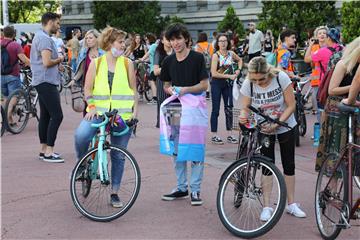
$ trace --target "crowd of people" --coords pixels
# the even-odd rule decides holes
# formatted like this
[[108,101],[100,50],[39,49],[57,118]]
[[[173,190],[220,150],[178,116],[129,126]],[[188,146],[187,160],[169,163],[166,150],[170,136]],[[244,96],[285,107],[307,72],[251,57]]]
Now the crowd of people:
[[[95,29],[87,31],[81,41],[81,30],[74,29],[72,38],[65,44],[61,38],[60,16],[54,13],[47,13],[42,16],[42,29],[33,35],[21,34],[19,41],[13,41],[15,37],[15,29],[8,25],[2,31],[1,45],[9,54],[10,71],[2,65],[1,79],[2,97],[6,98],[13,91],[21,87],[19,59],[24,65],[32,67],[32,83],[39,94],[40,118],[38,131],[40,145],[39,158],[49,162],[64,162],[61,154],[56,153],[54,148],[58,130],[63,118],[60,95],[56,87],[59,83],[59,71],[63,71],[61,63],[66,59],[75,73],[71,84],[81,85],[84,90],[84,103],[79,111],[84,117],[75,132],[75,149],[77,159],[81,159],[86,152],[90,141],[97,132],[90,124],[101,121],[101,116],[106,112],[116,108],[124,121],[130,121],[137,118],[141,108],[138,102],[141,98],[137,92],[135,74],[142,62],[150,62],[150,84],[154,96],[149,103],[157,105],[156,109],[157,117],[153,124],[162,132],[164,128],[171,127],[171,134],[165,141],[173,142],[175,147],[172,152],[166,152],[173,157],[177,182],[173,191],[162,196],[162,200],[169,201],[190,196],[192,205],[202,205],[202,200],[200,195],[204,169],[206,134],[209,122],[211,127],[211,144],[225,144],[218,132],[218,121],[221,103],[223,99],[227,136],[226,141],[231,144],[238,144],[239,140],[232,132],[233,120],[245,125],[249,120],[248,104],[260,108],[268,115],[288,124],[291,130],[275,124],[267,125],[262,134],[268,136],[271,141],[270,147],[261,149],[261,153],[275,161],[275,137],[279,141],[282,165],[287,189],[288,213],[301,218],[307,216],[295,199],[295,133],[294,129],[297,124],[294,114],[296,104],[291,79],[298,77],[292,58],[296,43],[297,33],[290,29],[283,29],[276,44],[271,30],[267,30],[264,35],[253,22],[249,23],[249,33],[243,44],[239,46],[235,33],[214,33],[212,42],[209,42],[207,34],[203,32],[199,33],[197,42],[193,43],[189,32],[183,24],[173,24],[163,31],[158,39],[152,34],[147,34],[144,40],[140,34],[130,34],[116,28],[108,26],[100,32]],[[328,113],[338,111],[336,104],[342,101],[353,104],[360,81],[360,36],[346,46],[341,45],[339,29],[320,26],[310,35],[304,61],[310,64],[312,69],[311,77],[313,113],[317,115],[317,122],[314,127],[314,145],[319,148],[316,160],[316,170],[318,170],[327,153],[341,149],[346,141],[346,118],[331,118]],[[168,126],[161,121],[162,110],[168,103],[169,97],[193,110],[194,117],[186,119],[193,132],[181,126]],[[122,157],[111,155],[112,166],[116,169],[112,178],[111,203],[113,207],[123,207],[118,192],[124,167]],[[233,112],[234,104],[233,87],[242,76],[244,80],[240,91],[242,108],[239,119],[234,119]],[[202,147],[188,154],[193,144],[184,143],[180,135],[197,134],[198,142]],[[112,143],[126,148],[131,136],[131,131],[123,136],[111,137]],[[325,81],[328,81],[328,96],[324,104],[317,98]],[[272,216],[273,208],[265,204],[260,217],[261,221],[266,221]],[[211,116],[208,120],[206,108],[207,100],[211,100]],[[191,174],[189,187],[187,179],[187,162],[191,163]],[[274,53],[276,64],[272,65],[268,57]],[[243,77],[245,70],[247,75]],[[9,124],[13,124],[9,118]]]

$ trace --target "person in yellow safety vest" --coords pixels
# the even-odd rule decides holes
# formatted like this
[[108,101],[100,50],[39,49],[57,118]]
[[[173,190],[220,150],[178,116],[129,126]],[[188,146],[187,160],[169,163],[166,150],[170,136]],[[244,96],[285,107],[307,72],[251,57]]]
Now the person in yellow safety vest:
[[[87,109],[87,113],[77,129],[75,133],[75,147],[78,160],[82,158],[87,151],[90,142],[98,130],[90,125],[93,123],[99,123],[103,121],[102,115],[106,112],[116,109],[124,121],[130,121],[137,117],[137,108],[138,104],[135,96],[136,90],[136,83],[134,69],[132,61],[124,56],[126,32],[110,27],[106,27],[102,32],[99,38],[99,47],[107,52],[100,57],[93,59],[90,64],[86,75],[84,91],[86,100],[88,105]],[[113,152],[111,154],[111,185],[110,202],[113,207],[122,207],[123,205],[117,193],[118,193],[124,168],[124,156]],[[115,136],[111,135],[111,143],[122,148],[126,148],[132,132],[131,129],[127,134],[120,136]]]
[[[313,36],[310,40],[308,49],[307,49],[305,54],[304,61],[307,63],[311,63],[312,67],[311,81],[311,85],[313,89],[312,93],[312,97],[313,113],[314,114],[318,111],[317,102],[317,98],[318,88],[320,84],[320,71],[321,71],[320,67],[320,62],[316,61],[312,61],[311,55],[323,47],[326,46],[326,42],[327,32],[328,28],[325,26],[320,26],[315,29]],[[318,122],[320,122],[320,119],[318,119]]]

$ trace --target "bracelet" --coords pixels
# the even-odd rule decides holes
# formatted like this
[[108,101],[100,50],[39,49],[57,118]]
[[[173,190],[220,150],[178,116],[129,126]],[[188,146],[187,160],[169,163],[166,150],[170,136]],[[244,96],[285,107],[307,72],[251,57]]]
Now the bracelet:
[[96,108],[95,104],[89,104],[88,107],[90,110],[95,109],[96,109]]

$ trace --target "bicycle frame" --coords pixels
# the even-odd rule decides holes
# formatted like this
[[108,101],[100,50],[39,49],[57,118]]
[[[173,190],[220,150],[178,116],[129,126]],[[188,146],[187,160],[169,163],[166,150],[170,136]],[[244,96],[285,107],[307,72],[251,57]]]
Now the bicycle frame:
[[[107,155],[105,150],[104,152],[104,146],[109,143],[107,143],[106,140],[106,136],[108,135],[106,131],[106,126],[109,122],[109,118],[104,114],[105,119],[104,121],[98,124],[93,123],[90,127],[98,128],[100,132],[99,134],[94,136],[92,140],[91,145],[92,148],[96,148],[96,146],[98,150],[97,155],[93,156],[94,158],[91,165],[91,171],[89,175],[90,175],[91,179],[96,179],[97,177],[97,172],[99,172],[99,175],[101,183],[106,185],[110,183],[108,169],[108,160]],[[126,124],[126,128],[120,133],[116,134],[116,136],[120,136],[126,134],[129,130],[129,128]]]
[[[341,201],[343,205],[341,208],[345,206],[349,214],[348,219],[355,219],[355,213],[360,205],[360,198],[357,199],[356,203],[352,206],[353,198],[353,184],[352,177],[353,179],[352,171],[353,163],[352,154],[354,149],[360,149],[360,145],[354,144],[353,127],[353,114],[349,114],[348,125],[349,129],[348,140],[347,144],[341,152],[339,159],[335,165],[334,169],[337,169],[342,162],[346,163],[348,174],[349,172],[347,181],[349,182],[348,201],[346,202]],[[351,226],[344,215],[342,211],[337,205],[332,206],[340,211],[341,211],[341,216],[343,221],[346,228],[350,228]],[[329,185],[336,176],[336,171],[333,172],[325,188],[328,189]]]

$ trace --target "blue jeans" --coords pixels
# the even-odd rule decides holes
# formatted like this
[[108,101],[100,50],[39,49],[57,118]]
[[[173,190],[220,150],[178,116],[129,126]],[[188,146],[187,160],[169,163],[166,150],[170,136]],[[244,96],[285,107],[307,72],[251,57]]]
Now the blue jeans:
[[[187,174],[187,161],[176,161],[177,150],[179,141],[179,131],[180,127],[178,126],[171,126],[171,136],[174,140],[174,146],[175,150],[174,155],[174,167],[177,179],[177,189],[184,192],[188,189]],[[191,164],[191,169],[190,188],[191,192],[200,192],[201,184],[203,176],[204,168],[204,162],[198,162],[192,161]]]
[[71,67],[74,73],[76,70],[77,65],[76,62],[77,64],[77,59],[76,58],[72,58],[71,61]]
[[[85,155],[88,150],[89,145],[92,139],[97,133],[97,128],[91,127],[91,123],[99,123],[103,121],[101,117],[97,118],[94,118],[91,122],[84,119],[81,122],[75,133],[75,147],[77,159],[79,160]],[[115,151],[110,151],[111,161],[111,176],[112,190],[116,193],[120,188],[120,186],[125,164],[124,155],[120,153]],[[128,143],[131,135],[131,129],[129,132],[122,136],[111,136],[111,144],[118,147],[127,148]]]
[[230,87],[225,79],[223,80],[213,79],[211,82],[211,89],[212,109],[210,121],[211,127],[211,132],[217,132],[218,128],[218,118],[220,109],[221,97],[222,96],[223,98],[226,123],[226,130],[230,131],[232,128],[232,121],[233,98],[232,91],[232,87]]
[[7,75],[1,75],[1,93],[3,97],[8,97],[11,93],[20,88],[21,88],[21,81],[19,76]]

